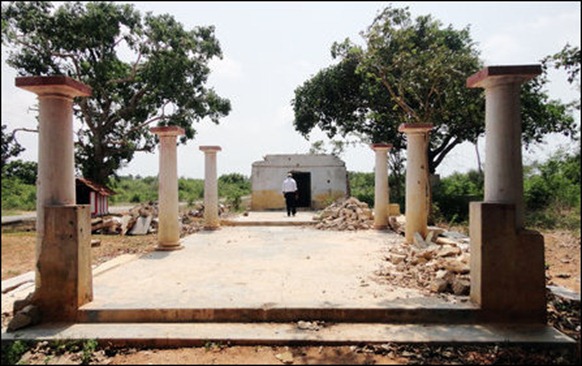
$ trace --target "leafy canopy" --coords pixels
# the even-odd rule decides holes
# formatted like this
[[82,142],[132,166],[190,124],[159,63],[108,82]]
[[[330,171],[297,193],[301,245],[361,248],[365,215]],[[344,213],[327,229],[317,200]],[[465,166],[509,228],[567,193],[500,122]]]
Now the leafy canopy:
[[154,125],[176,125],[185,128],[185,135],[179,139],[183,143],[195,137],[194,123],[207,118],[216,123],[230,112],[231,106],[229,100],[220,97],[206,85],[210,70],[207,63],[215,57],[222,57],[220,45],[214,34],[214,26],[186,29],[169,14],[154,15],[149,12],[142,16],[132,5],[107,2],[66,2],[55,10],[50,2],[12,2],[2,6],[2,43],[11,48],[8,62],[21,76],[54,75],[67,75],[92,87],[92,97],[75,99],[74,113],[82,125],[76,132],[76,162],[84,176],[103,184],[107,183],[109,177],[132,160],[136,151],[152,152],[158,139],[148,129]]
[[[429,15],[412,19],[407,7],[399,9],[388,6],[380,12],[371,25],[362,35],[366,47],[357,46],[349,40],[333,44],[331,54],[338,62],[322,70],[297,88],[292,103],[295,115],[294,128],[306,137],[317,126],[330,137],[354,135],[361,137],[364,143],[392,142],[395,154],[407,145],[403,134],[398,132],[398,126],[403,123],[429,123],[433,125],[428,149],[429,171],[433,173],[449,152],[456,146],[466,141],[474,143],[484,132],[484,90],[466,88],[466,78],[483,68],[476,45],[471,39],[469,26],[458,31],[450,25],[446,27]],[[538,78],[536,82],[524,85],[522,93],[523,106],[522,113],[524,143],[540,142],[545,134],[557,132],[573,136],[576,132],[574,120],[568,113],[568,106],[550,100],[543,90],[546,78]]]

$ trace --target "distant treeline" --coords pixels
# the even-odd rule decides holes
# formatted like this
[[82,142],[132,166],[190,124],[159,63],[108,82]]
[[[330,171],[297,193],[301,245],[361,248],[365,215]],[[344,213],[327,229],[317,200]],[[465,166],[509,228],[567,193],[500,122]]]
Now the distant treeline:
[[[535,228],[580,230],[580,182],[580,151],[573,153],[558,151],[543,163],[534,163],[524,167],[524,194],[526,209],[526,226]],[[440,179],[433,180],[431,222],[466,225],[468,220],[469,201],[483,201],[484,175],[475,170],[464,173],[456,173]],[[35,176],[31,166],[18,166],[19,169],[2,170],[2,210],[3,214],[11,210],[35,210],[36,200]],[[158,177],[143,177],[130,175],[111,179],[109,187],[117,193],[110,198],[110,204],[131,204],[158,200]],[[218,193],[221,200],[230,205],[235,210],[240,210],[242,197],[252,194],[250,178],[238,173],[219,175],[218,182]],[[350,195],[373,207],[374,203],[374,173],[349,172]],[[191,205],[204,199],[204,179],[178,178],[179,200]],[[405,212],[404,175],[390,175],[390,202],[400,204],[401,212]]]

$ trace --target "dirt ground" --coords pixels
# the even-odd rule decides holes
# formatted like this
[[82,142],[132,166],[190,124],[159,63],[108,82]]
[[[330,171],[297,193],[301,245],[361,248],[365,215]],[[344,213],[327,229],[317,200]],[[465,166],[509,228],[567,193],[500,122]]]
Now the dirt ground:
[[[537,348],[534,352],[523,347],[512,347],[503,345],[474,347],[466,346],[449,347],[439,346],[408,346],[391,344],[383,345],[285,347],[281,346],[232,346],[212,343],[202,347],[192,347],[173,349],[118,349],[99,347],[94,350],[88,363],[94,364],[428,364],[549,364],[571,364],[571,357],[554,350],[540,353]],[[558,285],[580,293],[580,237],[564,231],[543,232],[545,239],[546,277],[548,285]],[[2,280],[33,270],[36,237],[34,231],[33,232],[2,233],[2,250],[1,257]],[[140,236],[92,235],[92,240],[100,240],[100,245],[93,247],[93,264],[99,264],[124,253],[145,253],[153,250],[156,244],[156,234]],[[81,352],[60,352],[41,341],[36,347],[23,355],[20,362],[27,364],[79,364],[88,362]],[[579,302],[577,318],[579,340]]]

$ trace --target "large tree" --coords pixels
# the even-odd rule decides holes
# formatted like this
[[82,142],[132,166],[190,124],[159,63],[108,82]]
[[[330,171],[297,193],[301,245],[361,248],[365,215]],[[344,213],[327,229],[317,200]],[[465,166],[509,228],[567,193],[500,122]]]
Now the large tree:
[[4,130],[8,127],[2,123],[1,127],[2,139],[2,143],[1,147],[2,151],[1,159],[1,164],[2,168],[8,163],[10,159],[16,157],[25,150],[16,140],[13,133],[14,132],[6,131]]
[[[292,103],[295,113],[294,128],[306,137],[317,126],[331,138],[339,134],[344,137],[352,133],[363,137],[364,142],[391,142],[396,152],[406,146],[405,138],[397,129],[401,123],[433,123],[428,152],[430,173],[434,173],[447,154],[456,146],[466,141],[474,143],[484,132],[484,91],[466,88],[466,78],[483,68],[478,51],[470,36],[469,26],[458,31],[450,25],[446,27],[429,15],[412,19],[408,8],[393,8],[389,6],[380,12],[371,25],[362,35],[366,43],[365,47],[357,46],[348,39],[332,46],[332,56],[337,62],[319,72],[296,89]],[[542,89],[547,78],[542,77],[522,87],[523,111],[523,140],[526,145],[533,141],[540,141],[545,134],[553,132],[575,134],[575,124],[565,105],[549,99]]]
[[207,118],[216,123],[230,112],[230,101],[220,97],[206,84],[210,71],[208,62],[215,57],[223,57],[212,26],[187,30],[170,15],[154,15],[149,12],[142,16],[132,5],[107,2],[67,2],[55,10],[50,2],[12,2],[2,6],[2,42],[11,48],[8,63],[22,76],[51,75],[67,75],[92,87],[92,97],[74,99],[74,113],[82,125],[76,132],[76,163],[84,176],[103,184],[122,167],[132,160],[136,151],[152,152],[156,145],[157,137],[149,132],[149,127],[156,125],[176,125],[185,128],[185,135],[179,140],[183,143],[195,137],[194,123]]

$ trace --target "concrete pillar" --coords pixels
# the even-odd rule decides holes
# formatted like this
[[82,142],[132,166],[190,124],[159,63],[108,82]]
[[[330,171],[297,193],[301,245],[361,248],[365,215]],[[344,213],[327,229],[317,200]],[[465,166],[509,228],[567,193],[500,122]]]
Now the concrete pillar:
[[204,219],[205,221],[204,228],[208,230],[213,230],[219,228],[220,224],[218,209],[218,195],[217,172],[217,152],[222,150],[220,146],[200,146],[199,149],[205,153],[205,177],[204,200]]
[[374,217],[374,229],[386,229],[388,226],[389,204],[388,164],[387,152],[392,148],[392,144],[380,143],[371,144],[371,148],[375,151],[375,182]]
[[540,65],[524,65],[520,66],[493,66],[487,67],[468,78],[466,83],[469,88],[481,87],[485,89],[486,104],[485,109],[486,150],[485,161],[485,202],[470,202],[470,243],[471,300],[480,306],[483,320],[497,322],[546,323],[544,239],[539,232],[524,229],[523,184],[521,145],[520,88],[521,84],[541,73]]
[[155,250],[167,251],[181,249],[180,238],[179,206],[178,189],[177,158],[177,136],[184,134],[184,129],[177,126],[162,126],[150,128],[151,132],[157,134],[160,140],[159,171],[159,195],[158,199],[159,205],[158,220],[158,245]]
[[36,251],[35,288],[39,289],[42,285],[42,279],[38,270],[38,264],[42,250],[43,241],[45,234],[45,220],[44,216],[45,206],[76,205],[74,156],[73,119],[73,98],[90,96],[92,92],[90,87],[66,76],[34,76],[32,77],[17,77],[14,84],[18,87],[30,91],[38,95],[39,109],[38,169],[36,186],[37,190],[36,221],[37,240]]
[[406,177],[405,218],[406,217],[405,237],[407,243],[413,243],[415,233],[419,233],[424,240],[428,233],[428,214],[430,199],[430,192],[428,168],[428,157],[427,153],[429,138],[429,131],[433,128],[432,124],[403,124],[399,126],[399,131],[407,134],[407,154]]
[[38,263],[38,268],[43,285],[34,292],[35,302],[40,308],[43,321],[55,321],[59,320],[76,321],[79,307],[93,300],[92,282],[90,205],[68,205],[50,206],[45,206],[44,221],[45,233],[42,250]]
[[523,177],[521,139],[521,111],[520,94],[521,84],[541,73],[541,67],[537,65],[525,65],[523,66],[493,66],[487,67],[467,79],[467,87],[472,88],[484,88],[486,100],[485,111],[485,134],[486,138],[485,155],[485,169],[484,202],[492,203],[516,204],[515,224],[517,229],[523,228],[524,222]]

